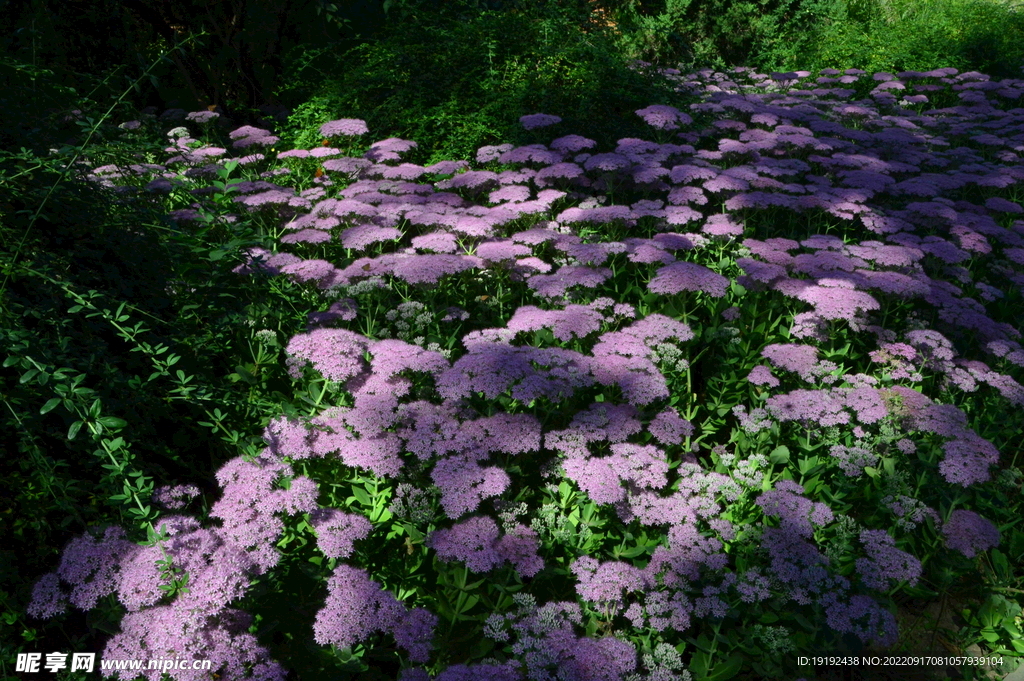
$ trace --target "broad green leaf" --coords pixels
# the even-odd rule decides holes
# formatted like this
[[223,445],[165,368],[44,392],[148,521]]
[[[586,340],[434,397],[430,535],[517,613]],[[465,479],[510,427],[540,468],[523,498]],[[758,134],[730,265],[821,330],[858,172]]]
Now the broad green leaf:
[[787,464],[790,460],[790,453],[789,448],[783,445],[774,449],[769,456],[769,461],[773,464]]
[[354,486],[352,490],[353,492],[353,496],[363,505],[368,506],[372,505],[372,501],[370,496],[364,488],[356,486]]
[[708,681],[725,681],[736,676],[742,667],[743,663],[742,655],[734,654],[725,661],[718,664],[709,672],[705,678]]
[[121,428],[127,425],[127,421],[116,417],[107,416],[97,419],[99,423],[105,427],[113,429],[117,428]]

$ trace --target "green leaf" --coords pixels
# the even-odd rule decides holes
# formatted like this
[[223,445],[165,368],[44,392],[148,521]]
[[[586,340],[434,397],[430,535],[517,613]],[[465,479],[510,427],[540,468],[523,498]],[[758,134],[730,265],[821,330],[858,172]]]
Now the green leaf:
[[39,413],[41,414],[45,414],[53,410],[57,405],[61,403],[61,398],[57,397],[49,400],[41,407]]
[[699,681],[705,679],[710,663],[710,657],[709,653],[703,650],[698,650],[694,652],[689,665],[689,670],[695,679]]
[[819,464],[819,460],[817,456],[810,456],[806,457],[799,458],[798,467],[799,471],[802,475],[806,475]]
[[35,369],[30,369],[21,376],[19,382],[20,384],[24,384],[32,380],[40,372]]
[[69,429],[67,436],[69,440],[74,440],[81,428],[83,424],[83,422],[79,420],[72,423]]
[[456,615],[461,615],[471,610],[480,600],[479,596],[470,594],[464,599],[460,598],[461,603],[457,607]]
[[127,421],[116,417],[106,416],[98,419],[98,422],[105,427],[113,429],[118,429],[127,425]]
[[783,445],[774,449],[769,456],[769,461],[773,464],[787,464],[790,460],[790,453],[789,448]]
[[3,363],[3,368],[8,368],[13,365],[18,363],[20,360],[20,358],[16,356],[8,356]]
[[637,546],[630,549],[623,551],[617,551],[619,557],[624,558],[634,558],[642,554],[647,552],[648,547],[644,546]]
[[360,487],[353,487],[353,496],[363,505],[368,506],[372,506],[372,501],[370,496],[364,488]]
[[736,676],[742,667],[743,663],[743,659],[741,655],[735,653],[725,661],[715,666],[705,678],[708,681],[725,681]]

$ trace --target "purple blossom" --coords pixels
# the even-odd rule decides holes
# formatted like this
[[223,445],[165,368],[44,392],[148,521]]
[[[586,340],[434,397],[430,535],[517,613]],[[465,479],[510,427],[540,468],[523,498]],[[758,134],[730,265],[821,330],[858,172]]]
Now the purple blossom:
[[314,639],[320,645],[332,644],[341,647],[349,647],[366,640],[373,632],[391,632],[403,621],[404,608],[391,593],[383,590],[378,582],[371,580],[366,571],[340,563],[327,581],[328,594],[323,607],[317,614],[313,627]]
[[544,561],[537,553],[540,546],[540,540],[536,531],[519,523],[498,540],[495,549],[503,561],[511,563],[519,574],[525,577],[532,577],[538,574],[544,567]]
[[682,418],[674,408],[669,408],[656,415],[648,425],[648,430],[662,445],[677,445],[682,443],[684,438],[692,436],[694,431],[693,425],[687,420]]
[[363,250],[373,244],[387,241],[400,239],[403,235],[402,231],[393,227],[382,227],[371,224],[364,224],[348,228],[341,233],[339,240],[346,249]]
[[193,485],[177,485],[175,486],[163,486],[154,490],[152,497],[153,501],[168,510],[179,510],[183,508],[193,499],[199,496],[200,492],[199,488]]
[[701,265],[684,261],[678,261],[660,268],[648,284],[648,290],[655,293],[668,294],[675,294],[685,291],[700,291],[717,298],[724,297],[730,283],[728,279]]
[[526,130],[531,130],[552,125],[559,123],[562,119],[557,116],[545,114],[531,114],[520,117],[519,121]]
[[576,559],[570,567],[577,578],[576,589],[581,598],[611,609],[613,613],[620,611],[623,605],[625,594],[642,591],[645,586],[644,574],[640,569],[621,561],[608,561],[601,563],[587,555]]
[[628,481],[637,489],[662,489],[668,484],[667,476],[669,468],[664,451],[654,445],[639,445],[631,443],[616,443],[611,445],[612,455],[607,457],[622,479]]
[[726,214],[716,214],[709,217],[706,222],[701,231],[705,234],[716,236],[725,236],[734,237],[741,236],[744,232],[744,226],[732,220],[730,216]]
[[590,156],[584,163],[584,167],[587,171],[598,170],[607,172],[611,172],[627,168],[631,165],[630,159],[620,154],[608,152]]
[[776,481],[774,488],[762,493],[756,502],[762,509],[766,515],[773,515],[779,517],[781,529],[808,538],[813,535],[813,525],[822,526],[833,520],[833,514],[826,504],[811,501],[803,496],[805,490],[798,483],[788,480]]
[[600,312],[584,306],[572,304],[557,310],[543,310],[534,306],[520,306],[506,325],[508,329],[517,333],[533,331],[545,328],[551,329],[555,338],[563,343],[575,339],[581,339],[599,330],[605,318]]
[[839,394],[845,393],[843,399],[845,406],[855,412],[859,421],[865,424],[871,424],[879,422],[889,414],[881,392],[873,387],[865,386],[855,388],[838,390]]
[[432,251],[436,253],[455,253],[458,249],[457,237],[453,234],[448,232],[431,232],[431,233],[418,236],[412,238],[411,243],[412,247],[420,250]]
[[562,137],[553,140],[550,144],[550,148],[563,153],[573,153],[588,149],[595,147],[597,143],[593,140],[577,135],[574,134]]
[[992,211],[1016,214],[1024,212],[1024,209],[1018,204],[1000,197],[991,197],[985,201],[985,207]]
[[220,114],[214,111],[204,110],[202,111],[190,112],[185,117],[186,120],[202,124],[210,122],[220,117]]
[[573,481],[597,504],[612,504],[622,501],[627,497],[615,465],[618,461],[610,457],[599,458],[583,456],[571,456],[562,461],[562,467],[565,471],[566,477]]
[[975,512],[963,509],[957,509],[952,512],[948,521],[942,525],[942,533],[945,538],[946,546],[959,552],[968,558],[974,558],[978,552],[986,551],[999,545],[1000,541],[1000,533],[998,528],[992,523]]
[[989,467],[997,463],[999,458],[999,451],[988,441],[972,433],[970,433],[946,442],[943,446],[946,455],[938,468],[946,481],[952,484],[958,484],[964,487],[989,480],[990,476]]
[[[503,664],[484,664],[470,665],[458,664],[449,666],[436,677],[434,681],[523,681],[523,677],[517,669],[517,664],[513,659]],[[428,681],[425,671],[422,678],[411,678],[407,681]],[[404,675],[401,681],[406,681]]]
[[827,615],[826,621],[830,627],[837,632],[854,634],[865,643],[871,642],[884,648],[895,644],[898,638],[898,629],[896,620],[894,615],[882,607],[871,597],[863,595],[853,595],[848,603],[840,601],[838,594],[830,594],[829,601],[824,604]]
[[427,663],[434,645],[432,641],[439,617],[422,608],[415,608],[407,613],[400,622],[393,627],[391,631],[397,645],[406,651],[411,662]]
[[563,265],[555,272],[551,274],[537,274],[528,278],[527,285],[539,296],[545,298],[558,298],[564,296],[569,289],[576,287],[595,288],[611,277],[612,271],[606,268],[597,268]]
[[556,220],[562,224],[588,222],[598,224],[607,224],[617,220],[628,221],[632,216],[632,210],[627,206],[613,205],[609,206],[583,209],[576,207],[567,209],[558,215]]
[[779,384],[779,380],[773,376],[769,367],[762,365],[758,365],[753,368],[747,378],[750,383],[754,385],[764,385],[770,387],[777,387]]
[[860,539],[866,550],[867,557],[857,559],[856,564],[859,575],[866,586],[871,589],[886,590],[902,582],[906,582],[915,586],[922,572],[921,562],[910,554],[895,547],[895,539],[884,530],[863,530],[860,535]]
[[362,135],[369,132],[367,125],[364,121],[357,119],[340,119],[324,123],[319,130],[322,135],[327,138],[343,136],[352,137]]
[[434,531],[427,540],[427,546],[435,551],[440,559],[447,561],[457,560],[464,563],[469,570],[480,573],[488,572],[504,561],[496,547],[499,537],[499,528],[491,517],[476,516],[467,519],[448,528]]
[[843,472],[849,477],[858,477],[862,475],[866,466],[875,466],[878,460],[878,456],[868,450],[861,447],[848,447],[837,444],[830,447],[830,454],[838,463]]
[[808,390],[797,390],[790,393],[770,396],[766,403],[767,410],[778,421],[793,421],[817,424],[821,426],[834,426],[849,423],[850,418],[849,413],[845,411],[843,401],[828,391]]
[[[876,299],[866,293],[842,286],[833,286],[813,285],[803,289],[796,297],[814,305],[816,314],[825,319],[853,321],[859,311],[879,310],[880,305]],[[821,285],[826,280],[818,280]]]
[[674,130],[678,129],[680,125],[688,125],[692,123],[692,118],[674,107],[663,105],[653,105],[634,112],[639,116],[648,124],[659,130]]
[[478,163],[488,163],[497,160],[501,154],[505,153],[513,148],[513,144],[504,144],[500,145],[487,145],[479,148],[476,155],[476,159]]
[[457,399],[480,391],[490,400],[509,390],[513,398],[527,403],[542,397],[555,401],[568,398],[579,388],[591,385],[592,381],[588,374],[590,363],[586,357],[576,352],[559,348],[514,347],[495,343],[486,343],[473,348],[436,379],[438,393],[446,399]]
[[442,459],[436,463],[431,473],[431,479],[441,492],[441,503],[447,517],[455,519],[478,508],[483,499],[498,496],[510,486],[511,480],[505,470],[496,466],[481,467],[473,457],[462,455]]
[[64,613],[66,609],[67,595],[60,586],[60,579],[57,573],[46,573],[34,584],[31,595],[31,599],[26,611],[32,617],[48,619]]
[[373,143],[368,150],[363,156],[373,162],[396,161],[401,160],[401,154],[418,146],[417,142],[396,138],[390,138]]
[[[109,526],[99,540],[88,534],[73,538],[64,549],[56,574],[63,582],[72,588],[66,599],[74,606],[83,610],[89,610],[95,607],[99,599],[116,591],[120,563],[137,551],[137,546],[124,539],[124,531],[120,528]],[[59,589],[49,576],[40,588],[34,589],[34,598],[29,608],[39,616],[51,616],[59,611],[60,606]]]
[[289,362],[289,373],[297,380],[301,375],[299,367],[308,362],[328,380],[341,382],[356,376],[365,370],[365,363],[362,356],[370,343],[367,339],[353,332],[342,329],[316,329],[307,333],[298,334],[291,339],[284,350],[292,358]]
[[317,545],[326,557],[338,559],[346,558],[352,554],[355,542],[368,536],[372,528],[371,523],[363,516],[344,512],[331,508],[324,508],[316,511],[312,514],[311,523],[317,535]]
[[438,374],[450,367],[448,360],[439,352],[433,351],[396,339],[386,339],[369,344],[368,350],[372,357],[371,366],[375,374],[383,378],[390,378],[406,371],[421,372],[433,374]]
[[814,346],[795,344],[773,344],[767,346],[761,351],[761,355],[770,361],[776,367],[799,374],[805,380],[810,380],[813,375],[813,370],[818,362],[818,351]]
[[[108,641],[102,656],[103,660],[164,659],[211,660],[211,668],[226,678],[237,679],[253,678],[268,681],[284,681],[287,673],[279,664],[271,660],[267,651],[248,630],[252,623],[252,617],[242,611],[230,609],[221,611],[216,618],[198,620],[190,613],[176,604],[151,608],[128,614],[121,620],[121,631]],[[183,670],[174,670],[174,678],[189,681],[199,681],[210,676],[210,671]],[[141,674],[149,681],[159,681],[165,674],[158,666]],[[105,676],[110,677],[118,673],[112,669],[102,671]]]
[[358,310],[358,304],[353,298],[344,298],[333,303],[326,311],[307,313],[307,322],[310,330],[316,326],[339,320],[344,321],[350,321],[356,318]]

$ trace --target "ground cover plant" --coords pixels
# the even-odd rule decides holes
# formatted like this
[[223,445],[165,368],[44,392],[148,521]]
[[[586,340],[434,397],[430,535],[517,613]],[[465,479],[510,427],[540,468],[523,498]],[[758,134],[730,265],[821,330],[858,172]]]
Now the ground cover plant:
[[[1005,662],[964,667],[966,679],[1007,672],[1024,649],[1020,619],[1021,507],[1021,293],[1024,259],[1021,81],[947,70],[869,74],[857,70],[761,74],[741,67],[728,73],[661,71],[679,96],[635,111],[650,133],[603,148],[548,110],[521,117],[533,144],[484,146],[471,157],[421,165],[405,162],[416,141],[374,137],[364,120],[345,118],[321,122],[318,145],[285,150],[270,129],[244,125],[218,138],[216,113],[179,111],[126,123],[126,129],[160,129],[168,143],[160,163],[92,166],[90,181],[164,203],[182,234],[255,235],[211,260],[245,249],[230,275],[260,291],[274,285],[303,322],[282,324],[272,298],[247,317],[252,361],[237,366],[232,380],[251,396],[281,394],[262,403],[263,442],[222,465],[208,488],[184,475],[130,488],[123,501],[146,510],[124,524],[76,537],[34,589],[28,615],[40,619],[93,610],[112,628],[104,659],[208,657],[222,678],[279,678],[524,679],[830,678],[834,670],[796,665],[800,655],[943,651],[938,642]],[[951,631],[921,619],[935,603],[958,612],[963,622]],[[97,438],[123,425],[87,413],[80,419]],[[203,428],[232,430],[211,404]],[[923,665],[892,678],[928,677]]]

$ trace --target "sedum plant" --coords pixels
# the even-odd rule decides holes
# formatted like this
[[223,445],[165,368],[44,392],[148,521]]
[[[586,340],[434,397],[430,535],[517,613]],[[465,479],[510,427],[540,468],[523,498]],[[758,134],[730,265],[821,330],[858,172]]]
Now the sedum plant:
[[[223,679],[324,678],[362,674],[407,681],[818,678],[829,670],[798,662],[801,655],[916,652],[910,617],[927,603],[955,601],[971,616],[969,630],[993,657],[1024,653],[1013,565],[1024,559],[1024,534],[1013,523],[1020,510],[1019,408],[1024,402],[1018,309],[1024,276],[1020,142],[1013,126],[1024,82],[952,70],[868,74],[858,70],[761,74],[660,71],[677,92],[677,106],[656,103],[633,112],[650,133],[603,147],[551,113],[528,112],[519,123],[544,143],[485,145],[469,160],[409,163],[417,143],[394,137],[364,144],[370,128],[359,119],[334,119],[315,130],[326,144],[282,151],[270,130],[246,125],[216,148],[184,128],[161,167],[127,182],[118,167],[95,168],[93,181],[163,193],[180,229],[248,224],[267,237],[232,270],[242,280],[285,282],[308,307],[307,325],[280,340],[270,328],[253,334],[286,370],[294,399],[269,412],[261,443],[218,468],[213,493],[188,484],[158,486],[152,496],[162,510],[145,541],[115,526],[71,541],[55,569],[37,581],[28,613],[40,619],[103,606],[123,614],[101,657],[210,659]],[[204,425],[225,427],[219,410]]]

